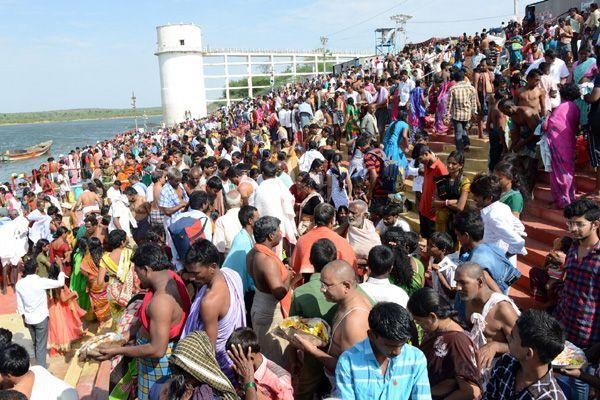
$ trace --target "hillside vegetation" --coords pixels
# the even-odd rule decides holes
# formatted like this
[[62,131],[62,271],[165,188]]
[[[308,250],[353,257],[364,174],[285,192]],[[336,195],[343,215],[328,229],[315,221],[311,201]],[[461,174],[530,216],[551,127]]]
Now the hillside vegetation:
[[93,108],[81,109],[61,110],[17,113],[0,113],[0,125],[10,124],[29,123],[68,121],[92,119],[103,119],[125,117],[133,117],[137,114],[138,118],[144,115],[160,115],[163,109],[157,106],[152,108],[138,108],[135,113],[130,109],[111,109]]

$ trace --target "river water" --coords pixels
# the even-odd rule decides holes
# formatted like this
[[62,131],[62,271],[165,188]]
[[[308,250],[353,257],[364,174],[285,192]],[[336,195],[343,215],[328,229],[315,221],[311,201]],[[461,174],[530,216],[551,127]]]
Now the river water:
[[[0,152],[3,153],[7,150],[27,147],[48,140],[53,140],[53,144],[49,154],[56,156],[62,154],[66,155],[70,150],[114,137],[117,134],[135,128],[135,120],[131,117],[114,119],[79,121],[40,123],[42,124],[21,124],[0,126]],[[9,179],[12,173],[25,173],[30,176],[32,169],[36,168],[50,156],[46,154],[33,159],[5,162],[0,162],[0,181],[3,182]],[[160,124],[162,116],[150,116],[146,122],[151,125]],[[144,120],[138,119],[138,126],[143,128]]]

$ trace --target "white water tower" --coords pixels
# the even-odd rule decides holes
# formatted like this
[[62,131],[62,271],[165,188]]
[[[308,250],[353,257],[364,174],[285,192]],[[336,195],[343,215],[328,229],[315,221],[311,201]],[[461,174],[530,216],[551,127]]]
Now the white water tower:
[[163,120],[168,126],[184,121],[186,117],[201,118],[207,115],[204,80],[202,46],[201,39],[201,29],[195,24],[170,24],[157,27],[157,50],[155,54],[158,58],[161,84],[161,95],[163,115]]

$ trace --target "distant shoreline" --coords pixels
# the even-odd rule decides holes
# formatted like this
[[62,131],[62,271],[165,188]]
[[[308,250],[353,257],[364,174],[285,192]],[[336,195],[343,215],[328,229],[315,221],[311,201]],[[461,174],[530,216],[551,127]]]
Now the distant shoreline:
[[[130,118],[136,118],[133,116],[124,115],[124,116],[101,117],[93,118],[68,119],[60,120],[47,120],[32,122],[16,122],[4,123],[0,122],[0,126],[23,125],[45,124],[49,123],[62,122],[68,122],[89,121],[108,120]],[[146,114],[148,117],[159,116],[162,114]],[[139,120],[143,121],[143,117],[138,116]]]
[[125,109],[84,109],[64,110],[37,112],[13,113],[0,113],[0,126],[35,124],[44,124],[56,122],[68,122],[85,121],[106,120],[126,118],[137,118],[143,122],[143,114],[149,117],[163,114],[161,108],[142,108],[137,110],[136,115],[133,114],[131,110]]

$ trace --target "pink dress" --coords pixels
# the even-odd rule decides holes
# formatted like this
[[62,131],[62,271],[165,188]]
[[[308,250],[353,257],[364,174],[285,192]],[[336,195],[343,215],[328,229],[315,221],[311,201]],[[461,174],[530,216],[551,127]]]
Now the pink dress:
[[72,291],[65,285],[60,291],[56,290],[52,291],[53,296],[48,300],[49,320],[49,329],[48,344],[51,349],[51,354],[67,351],[70,349],[71,342],[83,336],[82,320],[81,319],[87,312],[78,306],[77,300],[77,293]]
[[571,101],[564,101],[552,111],[552,114],[547,118],[545,131],[550,150],[552,171],[550,173],[551,192],[556,206],[559,208],[564,208],[575,200],[575,193],[576,189],[574,176],[575,170],[575,163],[574,159],[576,140],[576,134],[578,129],[580,113],[579,109],[575,103]]

